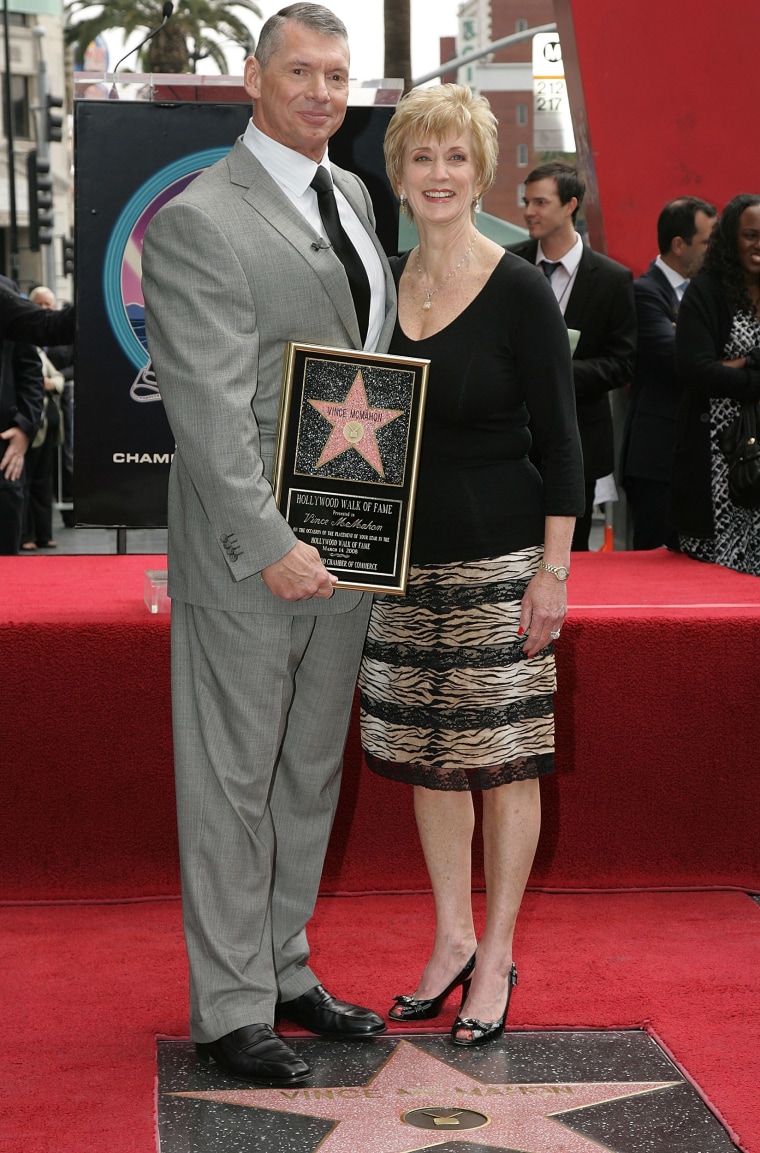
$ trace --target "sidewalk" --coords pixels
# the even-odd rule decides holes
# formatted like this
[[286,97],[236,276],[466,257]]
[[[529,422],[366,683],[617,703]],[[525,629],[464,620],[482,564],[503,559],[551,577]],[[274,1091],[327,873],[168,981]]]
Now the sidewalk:
[[[20,555],[29,557],[62,555],[117,554],[117,530],[101,528],[68,528],[63,525],[60,511],[54,509],[53,520],[53,538],[58,546],[54,549],[47,548],[31,551],[21,550]],[[162,555],[166,553],[167,545],[167,529],[128,529],[126,533],[127,541],[127,553],[134,554]]]

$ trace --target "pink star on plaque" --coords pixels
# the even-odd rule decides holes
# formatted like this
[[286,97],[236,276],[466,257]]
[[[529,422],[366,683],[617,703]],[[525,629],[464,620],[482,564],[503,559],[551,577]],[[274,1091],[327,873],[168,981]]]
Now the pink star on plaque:
[[564,1117],[600,1103],[661,1091],[679,1082],[640,1082],[503,1084],[480,1081],[402,1040],[379,1071],[363,1086],[317,1087],[282,1089],[244,1089],[179,1092],[172,1095],[329,1119],[335,1125],[319,1144],[320,1153],[350,1153],[371,1149],[373,1153],[407,1153],[445,1143],[458,1143],[465,1147],[485,1143],[493,1149],[520,1150],[524,1153],[599,1153],[599,1143],[564,1125]]
[[316,466],[317,469],[353,447],[384,479],[384,472],[376,437],[377,430],[402,415],[404,411],[372,407],[368,403],[361,371],[359,369],[344,403],[310,399],[309,402],[333,427]]

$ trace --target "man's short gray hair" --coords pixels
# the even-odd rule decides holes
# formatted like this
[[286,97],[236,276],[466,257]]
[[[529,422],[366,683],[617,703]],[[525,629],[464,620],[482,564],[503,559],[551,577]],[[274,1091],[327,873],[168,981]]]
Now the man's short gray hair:
[[320,35],[341,38],[347,42],[348,36],[345,24],[333,13],[322,5],[305,2],[296,2],[285,7],[266,21],[261,29],[256,49],[254,54],[262,68],[266,68],[272,55],[280,49],[282,42],[283,28],[287,20],[301,25]]

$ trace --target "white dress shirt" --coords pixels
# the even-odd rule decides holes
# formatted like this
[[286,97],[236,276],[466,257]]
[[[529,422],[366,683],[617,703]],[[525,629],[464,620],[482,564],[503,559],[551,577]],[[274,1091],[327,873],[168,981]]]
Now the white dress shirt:
[[658,255],[655,260],[655,265],[666,278],[675,292],[680,303],[686,288],[689,283],[689,279],[684,279],[682,275],[673,269]]
[[[307,157],[285,146],[260,131],[250,120],[243,138],[243,142],[315,231],[329,244],[318,209],[316,191],[309,187],[319,165]],[[382,262],[366,229],[337,185],[333,185],[341,223],[365,266],[371,290],[371,303],[367,336],[364,345],[365,351],[374,352],[386,317],[386,282]],[[327,150],[320,164],[330,172]]]
[[536,263],[539,267],[543,261],[559,265],[550,278],[550,282],[561,311],[564,315],[567,304],[577,273],[578,268],[583,252],[583,242],[581,237],[576,233],[575,245],[558,261],[550,261],[543,251],[539,240],[536,257]]

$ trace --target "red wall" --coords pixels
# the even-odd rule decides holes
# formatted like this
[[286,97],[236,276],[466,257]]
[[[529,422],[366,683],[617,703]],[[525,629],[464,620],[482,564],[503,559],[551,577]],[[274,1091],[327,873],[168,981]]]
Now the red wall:
[[562,46],[580,164],[597,178],[587,207],[591,244],[640,273],[656,253],[656,219],[664,202],[679,195],[698,195],[722,208],[738,192],[760,192],[760,149],[758,145],[756,108],[760,6],[757,0],[726,0],[720,5],[707,0],[555,0],[555,10]]

